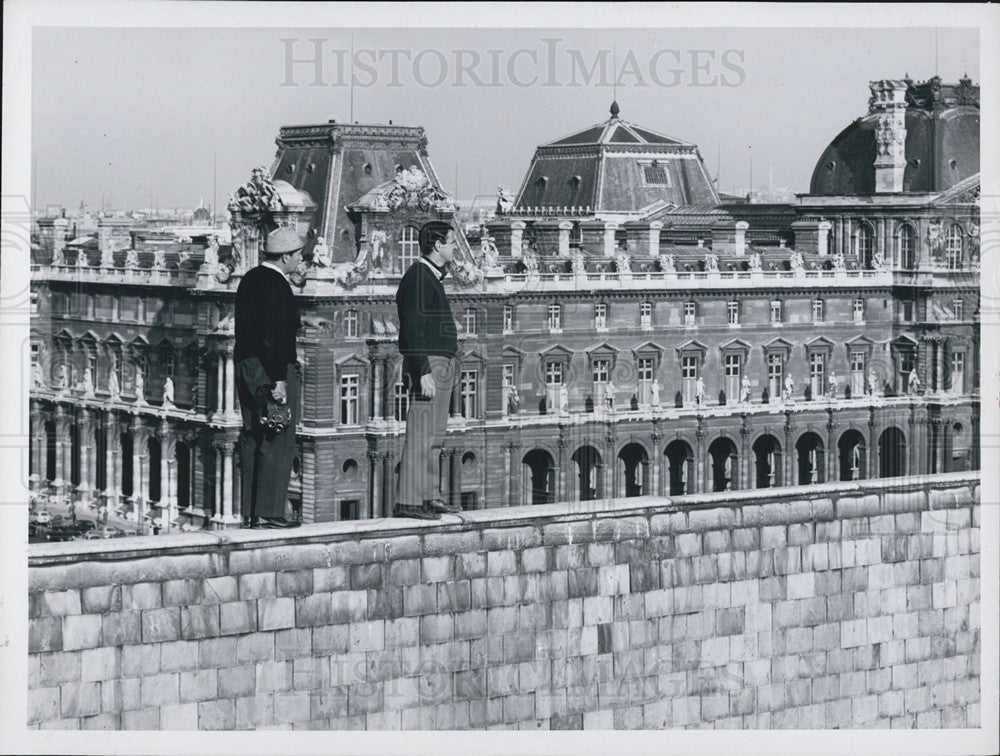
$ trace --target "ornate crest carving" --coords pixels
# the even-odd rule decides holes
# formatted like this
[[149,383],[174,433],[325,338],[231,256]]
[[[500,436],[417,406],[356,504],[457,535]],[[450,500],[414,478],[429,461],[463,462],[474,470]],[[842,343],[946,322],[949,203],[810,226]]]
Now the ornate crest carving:
[[418,166],[413,166],[408,169],[398,168],[393,182],[371,198],[371,209],[382,212],[394,211],[401,208],[416,209],[424,212],[437,211],[454,211],[455,207],[453,199],[444,191],[432,183],[424,172]]

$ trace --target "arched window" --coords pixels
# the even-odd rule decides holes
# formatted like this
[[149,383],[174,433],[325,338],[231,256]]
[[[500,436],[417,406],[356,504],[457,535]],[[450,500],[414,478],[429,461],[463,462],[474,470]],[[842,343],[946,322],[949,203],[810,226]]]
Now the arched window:
[[400,251],[400,263],[401,267],[400,272],[405,272],[411,264],[417,261],[419,257],[419,234],[418,229],[412,226],[405,226],[402,230],[401,234]]
[[915,266],[915,255],[914,232],[912,226],[905,224],[899,228],[897,235],[897,264],[903,269],[913,269]]
[[855,237],[855,255],[863,267],[869,269],[873,268],[873,245],[874,233],[872,228],[867,222],[861,222],[857,229]]
[[946,253],[947,257],[947,265],[948,269],[953,270],[961,269],[963,265],[963,234],[962,229],[958,224],[954,224],[950,228],[947,239]]

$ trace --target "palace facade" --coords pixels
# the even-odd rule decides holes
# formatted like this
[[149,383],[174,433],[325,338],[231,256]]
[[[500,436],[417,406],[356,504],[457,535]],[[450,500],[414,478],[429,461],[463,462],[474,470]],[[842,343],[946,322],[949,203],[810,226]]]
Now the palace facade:
[[[817,161],[809,192],[790,204],[758,204],[721,199],[696,146],[624,120],[614,103],[608,120],[538,147],[516,196],[500,187],[494,217],[478,228],[459,228],[460,251],[447,282],[463,349],[441,472],[452,501],[474,508],[650,494],[687,494],[979,468],[979,88],[966,78],[951,86],[936,79],[872,81],[867,113],[837,135]],[[408,401],[401,377],[394,295],[400,276],[418,257],[417,230],[430,218],[454,219],[456,205],[439,186],[422,128],[331,123],[281,128],[274,165],[256,169],[230,202],[232,241],[221,245],[212,227],[125,229],[117,219],[100,225],[96,238],[68,244],[64,220],[40,221],[32,265],[31,475],[86,504],[170,527],[239,527],[238,410],[233,388],[233,301],[241,274],[257,262],[263,219],[294,227],[309,240],[295,288],[304,320],[299,340],[304,389],[291,496],[305,521],[382,517],[391,511]]]

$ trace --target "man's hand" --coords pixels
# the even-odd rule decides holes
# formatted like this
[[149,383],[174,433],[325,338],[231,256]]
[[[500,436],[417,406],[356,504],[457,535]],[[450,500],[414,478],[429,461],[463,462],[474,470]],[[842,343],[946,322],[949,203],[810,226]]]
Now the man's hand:
[[421,390],[423,394],[429,398],[433,398],[435,395],[436,389],[433,375],[429,373],[422,376],[420,380]]
[[277,381],[275,386],[271,393],[274,400],[283,405],[286,401],[287,395],[286,381]]

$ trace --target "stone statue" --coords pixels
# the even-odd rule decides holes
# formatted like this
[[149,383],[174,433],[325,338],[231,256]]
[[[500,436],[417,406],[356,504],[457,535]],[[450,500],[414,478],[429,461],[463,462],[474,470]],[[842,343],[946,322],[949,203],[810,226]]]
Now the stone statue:
[[127,250],[125,263],[125,267],[133,269],[139,267],[138,250],[131,248]]
[[790,373],[785,377],[784,381],[783,400],[786,401],[794,401],[794,381]]
[[774,451],[773,449],[768,452],[766,459],[769,484],[773,485],[775,481],[776,465],[776,460]]
[[877,395],[878,380],[874,369],[871,369],[868,374],[868,393],[873,396]]
[[83,392],[86,397],[90,397],[94,396],[94,384],[90,369],[85,369],[83,372]]
[[615,387],[612,381],[610,380],[604,384],[604,396],[606,405],[608,409],[614,409],[615,393]]
[[631,272],[631,263],[629,255],[625,252],[622,252],[616,256],[616,268],[619,273],[627,273]]
[[507,403],[508,415],[516,415],[519,410],[519,394],[515,386],[512,385],[507,387],[508,391]]
[[877,250],[873,253],[872,260],[872,265],[873,269],[878,270],[885,270],[885,260],[884,255],[881,251]]
[[755,252],[749,256],[749,270],[752,272],[758,272],[762,270],[762,259],[760,253]]
[[567,385],[565,384],[560,384],[559,391],[559,410],[560,414],[568,414],[568,410],[569,394]]
[[68,370],[66,363],[61,363],[57,371],[56,387],[59,392],[63,392],[67,390],[69,381]]
[[586,273],[585,261],[585,257],[581,250],[575,250],[572,256],[572,269],[574,273],[582,275]]
[[538,261],[534,254],[528,253],[524,253],[522,257],[522,261],[525,266],[528,273],[531,274],[537,273],[539,269]]
[[724,468],[724,474],[726,485],[726,490],[730,490],[732,486],[733,468],[733,455],[727,455],[725,459]]
[[790,267],[793,272],[798,273],[804,271],[804,259],[802,254],[797,251],[793,250],[790,253]]
[[387,238],[386,231],[377,228],[372,230],[369,240],[371,265],[373,269],[379,271],[383,270],[384,260],[384,249]]
[[219,245],[217,237],[213,234],[208,237],[206,247],[204,253],[204,264],[212,272],[218,265],[219,260],[218,255]]
[[173,379],[169,376],[167,376],[164,381],[163,392],[163,402],[164,406],[171,407],[174,403],[174,384]]
[[696,382],[696,401],[698,405],[704,405],[705,389],[705,383],[703,377],[699,375]]
[[651,405],[657,408],[660,404],[660,396],[661,388],[658,379],[654,379],[650,387],[651,399]]
[[751,383],[749,376],[744,373],[741,380],[740,402],[745,403],[750,403]]
[[512,210],[514,205],[514,201],[507,188],[503,185],[499,185],[498,188],[496,208],[496,215],[508,215]]
[[846,266],[845,257],[843,253],[838,253],[833,255],[832,262],[832,266],[833,270],[838,271],[846,270]]
[[40,361],[32,365],[32,376],[33,386],[36,388],[45,388],[45,382]]
[[63,249],[58,247],[54,249],[51,266],[56,267],[66,266],[65,254]]
[[145,404],[144,385],[144,376],[138,365],[134,365],[135,385],[135,394],[138,404]]
[[87,267],[89,264],[87,253],[82,249],[80,249],[77,254],[76,263],[77,267],[82,268]]
[[110,268],[114,268],[113,250],[113,246],[109,241],[101,250],[101,254],[100,263],[101,267]]
[[318,268],[329,268],[332,262],[329,249],[325,241],[325,237],[319,236],[316,240],[313,250],[313,265]]
[[387,212],[390,210],[388,198],[386,194],[380,192],[373,197],[370,206],[372,211],[381,212]]
[[121,387],[118,379],[116,365],[114,357],[113,356],[109,370],[108,388],[111,399],[115,401],[119,399]]
[[816,448],[814,446],[809,453],[809,465],[811,481],[812,483],[816,483],[818,479],[817,452]]
[[838,380],[835,372],[832,369],[828,377],[828,396],[831,398],[836,398],[838,389]]
[[154,268],[163,270],[166,266],[166,255],[165,251],[161,248],[154,249]]
[[852,476],[855,480],[859,475],[862,459],[861,444],[855,444],[853,448],[852,457]]
[[710,252],[705,254],[705,272],[719,272],[718,255]]
[[675,273],[676,271],[674,256],[673,254],[661,254],[658,259],[661,271],[668,273]]
[[922,385],[915,365],[908,377],[908,392],[911,396],[919,393]]

